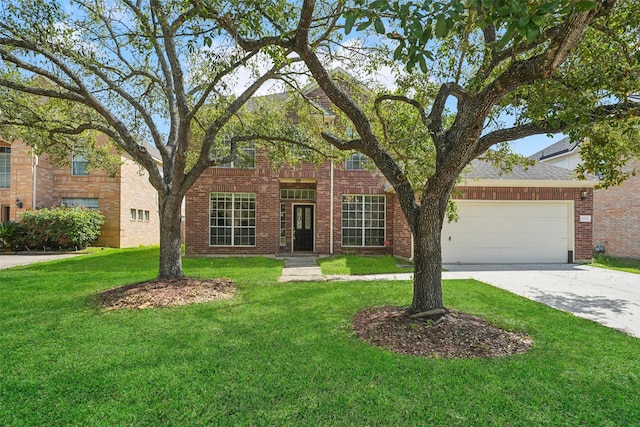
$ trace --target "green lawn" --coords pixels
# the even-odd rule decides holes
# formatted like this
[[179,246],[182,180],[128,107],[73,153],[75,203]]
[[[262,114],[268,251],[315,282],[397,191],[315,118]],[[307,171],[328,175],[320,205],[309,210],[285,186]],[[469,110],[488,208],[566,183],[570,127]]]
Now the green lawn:
[[640,274],[640,260],[631,259],[613,258],[606,257],[602,256],[597,256],[591,264],[592,266],[616,270],[637,274]]
[[156,274],[157,249],[113,250],[52,263],[0,271],[0,426],[88,425],[92,426],[227,425],[518,426],[624,426],[637,424],[640,414],[640,340],[469,279],[444,282],[446,305],[480,315],[504,327],[525,330],[535,339],[533,349],[524,355],[489,360],[437,360],[398,355],[360,342],[352,333],[350,323],[355,312],[370,305],[408,305],[411,299],[410,282],[370,282],[276,283],[283,263],[266,259],[184,259],[185,273],[198,277],[221,276],[235,278],[240,292],[231,300],[164,309],[102,311],[94,306],[94,292],[118,285],[149,279]]
[[397,273],[409,273],[413,272],[413,267],[398,267],[398,260],[391,256],[370,256],[348,255],[340,255],[340,256],[328,258],[322,258],[317,261],[320,266],[323,274],[328,275],[357,275],[374,274]]

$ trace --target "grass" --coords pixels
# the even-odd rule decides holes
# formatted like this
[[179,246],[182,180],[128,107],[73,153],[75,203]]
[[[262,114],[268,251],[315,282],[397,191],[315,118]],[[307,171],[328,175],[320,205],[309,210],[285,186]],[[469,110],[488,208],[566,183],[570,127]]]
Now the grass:
[[399,267],[397,259],[391,256],[370,256],[348,255],[343,255],[335,257],[327,258],[322,258],[317,261],[320,266],[323,274],[328,275],[357,275],[374,274],[397,273],[409,273],[413,272],[413,267]]
[[636,274],[640,274],[640,260],[635,259],[613,258],[602,256],[596,256],[591,264],[592,266],[627,272]]
[[407,305],[412,295],[410,282],[339,282],[277,284],[282,262],[258,258],[184,259],[185,273],[199,277],[220,276],[235,278],[240,292],[231,300],[165,309],[102,311],[93,304],[95,292],[118,285],[150,279],[156,274],[157,249],[107,250],[67,260],[0,271],[0,426],[80,425],[103,426],[210,425],[409,425],[485,426],[578,425],[618,426],[635,425],[640,417],[640,340],[469,279],[444,282],[445,305],[482,316],[501,326],[527,331],[534,339],[534,349],[523,355],[491,360],[438,360],[403,356],[369,346],[354,337],[350,325],[353,314],[368,305]]

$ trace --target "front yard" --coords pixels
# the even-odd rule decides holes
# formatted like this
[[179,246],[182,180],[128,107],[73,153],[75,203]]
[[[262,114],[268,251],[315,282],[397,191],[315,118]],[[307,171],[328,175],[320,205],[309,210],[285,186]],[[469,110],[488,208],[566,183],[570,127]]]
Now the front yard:
[[447,360],[405,356],[367,345],[353,335],[351,325],[354,314],[368,306],[410,304],[410,282],[370,282],[276,283],[283,263],[261,258],[184,259],[186,274],[199,277],[230,277],[237,283],[237,293],[232,299],[179,307],[137,310],[104,310],[98,307],[94,296],[100,290],[153,278],[157,270],[157,249],[108,250],[73,259],[0,271],[0,425],[138,425],[480,425],[484,426],[577,425],[634,425],[640,417],[640,340],[471,280],[444,282],[445,305],[486,318],[502,328],[521,330],[533,337],[533,348],[525,354],[498,359]]
[[640,274],[640,260],[634,259],[618,258],[614,258],[602,256],[596,256],[591,264],[592,266],[615,270],[627,272],[636,274]]

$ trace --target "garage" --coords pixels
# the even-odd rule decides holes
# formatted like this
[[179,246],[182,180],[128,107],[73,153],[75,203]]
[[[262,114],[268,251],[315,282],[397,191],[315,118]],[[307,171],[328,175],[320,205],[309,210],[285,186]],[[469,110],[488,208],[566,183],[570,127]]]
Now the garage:
[[489,201],[462,200],[457,201],[459,221],[444,224],[442,234],[442,251],[443,263],[566,263],[573,252],[574,236],[573,217],[573,201]]

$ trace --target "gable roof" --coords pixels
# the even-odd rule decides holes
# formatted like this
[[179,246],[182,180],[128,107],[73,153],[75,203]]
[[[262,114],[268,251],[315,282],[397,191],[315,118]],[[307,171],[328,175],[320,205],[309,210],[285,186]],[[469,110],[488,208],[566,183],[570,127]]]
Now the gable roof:
[[150,155],[155,159],[160,162],[162,162],[162,157],[160,152],[158,148],[154,145],[148,142],[144,141],[141,145],[145,147]]
[[539,161],[547,159],[572,152],[579,146],[580,141],[571,141],[570,137],[565,137],[559,141],[537,152],[530,156],[529,155],[529,159]]
[[549,187],[556,186],[573,187],[580,186],[591,187],[597,185],[599,179],[594,176],[587,176],[585,180],[579,179],[573,171],[563,168],[544,163],[537,162],[532,166],[526,168],[521,165],[516,165],[510,173],[505,172],[488,161],[476,159],[471,162],[470,166],[462,175],[463,182],[462,185],[471,186],[528,186]]

